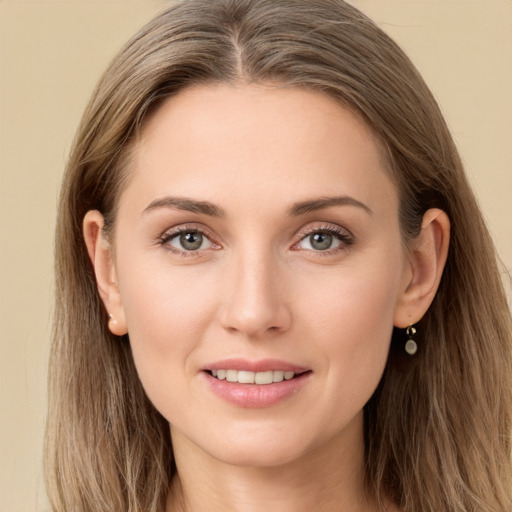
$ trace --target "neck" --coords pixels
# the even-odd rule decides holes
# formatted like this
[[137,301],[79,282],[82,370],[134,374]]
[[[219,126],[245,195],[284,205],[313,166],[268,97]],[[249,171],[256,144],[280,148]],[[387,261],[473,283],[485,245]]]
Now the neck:
[[177,470],[167,504],[167,512],[198,512],[206,510],[210,512],[259,512],[263,510],[267,512],[325,512],[335,510],[339,512],[368,512],[376,510],[365,497],[363,483],[363,465],[364,447],[362,437],[362,421],[359,417],[354,424],[324,446],[316,447],[290,463],[269,467],[237,466],[214,459],[179,433],[171,429]]

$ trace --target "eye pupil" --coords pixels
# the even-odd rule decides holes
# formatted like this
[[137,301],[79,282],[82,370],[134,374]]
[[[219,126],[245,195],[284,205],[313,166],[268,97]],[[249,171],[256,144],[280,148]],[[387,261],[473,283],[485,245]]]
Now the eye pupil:
[[203,235],[196,231],[189,231],[181,234],[180,237],[180,242],[183,248],[187,250],[196,250],[200,248],[202,244],[203,240]]
[[326,250],[331,247],[332,243],[333,236],[327,233],[318,232],[320,233],[315,233],[310,236],[310,242],[312,247],[317,250]]

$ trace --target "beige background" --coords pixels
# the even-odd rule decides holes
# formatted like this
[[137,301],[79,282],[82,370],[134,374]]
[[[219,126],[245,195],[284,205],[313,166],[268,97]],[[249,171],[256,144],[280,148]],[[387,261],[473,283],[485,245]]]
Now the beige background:
[[[41,450],[45,410],[46,364],[49,336],[52,271],[52,246],[56,200],[60,177],[78,120],[96,80],[120,44],[145,21],[168,2],[161,0],[0,0],[0,512],[29,512],[47,509],[42,481]],[[355,4],[372,16],[403,46],[423,73],[445,112],[503,259],[508,268],[512,268],[512,0],[397,1],[375,0],[353,0]]]

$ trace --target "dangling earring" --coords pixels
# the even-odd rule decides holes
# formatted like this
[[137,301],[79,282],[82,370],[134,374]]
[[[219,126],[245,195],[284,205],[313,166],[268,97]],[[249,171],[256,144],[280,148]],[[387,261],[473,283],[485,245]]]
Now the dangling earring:
[[418,349],[417,343],[412,338],[416,333],[416,329],[411,325],[406,329],[406,333],[408,337],[408,339],[405,344],[405,350],[410,356],[415,355]]

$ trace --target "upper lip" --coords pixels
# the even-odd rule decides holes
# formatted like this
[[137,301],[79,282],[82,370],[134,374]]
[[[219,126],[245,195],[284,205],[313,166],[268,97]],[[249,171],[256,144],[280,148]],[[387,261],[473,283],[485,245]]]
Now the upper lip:
[[239,358],[232,358],[214,362],[208,365],[203,368],[204,371],[211,370],[227,369],[231,370],[259,372],[274,371],[292,371],[295,373],[302,373],[309,370],[309,368],[305,367],[281,360],[275,359],[265,359],[252,361]]

